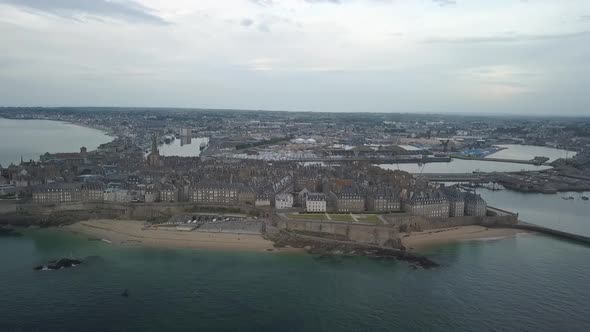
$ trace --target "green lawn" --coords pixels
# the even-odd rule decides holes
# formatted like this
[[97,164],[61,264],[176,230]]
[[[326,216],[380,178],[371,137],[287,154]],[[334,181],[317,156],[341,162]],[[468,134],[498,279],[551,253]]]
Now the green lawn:
[[297,219],[316,220],[327,220],[327,219],[326,215],[322,213],[320,214],[303,214],[291,213],[293,214],[289,214],[289,218],[293,219]]
[[373,214],[366,214],[362,215],[358,214],[355,214],[355,216],[358,220],[360,222],[376,224],[380,223],[380,220],[377,215]]
[[354,220],[351,216],[350,214],[329,214],[333,222],[334,221],[353,222]]

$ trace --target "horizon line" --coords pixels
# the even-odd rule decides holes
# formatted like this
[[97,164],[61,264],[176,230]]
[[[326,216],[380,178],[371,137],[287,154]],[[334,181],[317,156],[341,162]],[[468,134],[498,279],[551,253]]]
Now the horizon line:
[[148,110],[172,110],[195,111],[237,111],[260,112],[303,113],[326,114],[380,114],[385,115],[389,114],[408,115],[436,115],[445,116],[458,115],[498,117],[530,117],[534,118],[545,117],[552,117],[556,118],[565,117],[569,118],[576,117],[590,117],[590,114],[586,114],[566,113],[558,115],[548,114],[515,114],[503,112],[487,112],[479,113],[460,111],[450,112],[422,111],[393,111],[389,112],[385,111],[368,111],[364,112],[358,111],[326,111],[304,110],[280,110],[258,109],[222,108],[183,107],[142,106],[0,106],[0,109],[12,108],[17,109],[78,109],[82,108],[93,109],[116,109],[139,110],[143,109]]

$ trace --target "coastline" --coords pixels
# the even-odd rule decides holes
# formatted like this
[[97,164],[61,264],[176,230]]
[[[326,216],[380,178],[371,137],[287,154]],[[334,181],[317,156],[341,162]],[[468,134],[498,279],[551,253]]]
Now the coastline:
[[464,226],[436,229],[419,232],[413,232],[409,234],[402,235],[402,244],[409,250],[422,249],[433,246],[459,242],[479,240],[494,240],[514,237],[520,233],[528,233],[528,232],[516,229],[506,228],[488,228],[476,225]]
[[144,246],[170,248],[184,248],[214,250],[241,251],[272,252],[301,252],[301,249],[291,248],[275,248],[272,242],[262,237],[262,235],[229,233],[213,233],[190,231],[176,231],[156,229],[145,229],[145,221],[101,219],[97,220],[82,221],[60,228],[73,233],[83,234],[97,240],[116,245],[127,246]]
[[[58,228],[72,233],[85,235],[92,239],[120,246],[142,246],[166,248],[185,248],[201,250],[249,251],[260,252],[305,252],[303,248],[283,247],[275,247],[272,242],[261,235],[229,233],[217,233],[153,229],[146,229],[144,221],[126,220],[99,219],[79,222]],[[430,230],[402,235],[401,242],[409,252],[439,245],[468,241],[483,240],[494,240],[514,237],[518,234],[530,232],[516,229],[504,228],[488,228],[481,226],[462,226]]]

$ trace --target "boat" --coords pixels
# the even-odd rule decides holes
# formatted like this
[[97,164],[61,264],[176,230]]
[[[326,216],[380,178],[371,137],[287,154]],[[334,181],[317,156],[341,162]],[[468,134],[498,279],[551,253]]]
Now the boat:
[[479,185],[480,187],[488,189],[494,191],[500,190],[504,190],[506,188],[500,184],[494,182],[490,182],[488,183],[484,183]]
[[205,144],[207,143],[203,142],[200,144],[200,149],[201,151],[205,149],[207,145]]
[[569,196],[568,200],[569,199],[570,200],[574,200],[574,197],[573,196]]
[[168,135],[164,137],[164,142],[167,144],[169,144],[176,138],[172,135]]
[[588,201],[589,199],[589,197],[587,196],[582,196],[581,199],[584,200]]

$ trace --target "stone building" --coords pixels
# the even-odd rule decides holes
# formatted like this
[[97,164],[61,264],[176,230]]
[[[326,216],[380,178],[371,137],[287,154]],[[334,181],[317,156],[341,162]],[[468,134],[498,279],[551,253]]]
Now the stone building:
[[86,183],[81,185],[81,201],[104,201],[104,196],[105,184],[98,182],[93,183]]
[[252,188],[243,186],[239,189],[238,194],[238,203],[241,204],[254,205],[256,198],[256,193]]
[[465,193],[465,215],[470,216],[486,216],[487,212],[487,205],[484,199],[479,195],[471,193]]
[[446,187],[441,189],[447,198],[449,202],[449,217],[460,217],[465,215],[465,198],[464,193],[453,187]]
[[236,185],[219,183],[206,184],[198,184],[193,187],[192,194],[192,201],[196,203],[205,204],[234,205],[238,203],[238,195],[239,189]]
[[179,195],[180,191],[177,187],[172,184],[162,184],[159,191],[160,201],[165,202],[177,202],[179,199]]
[[81,200],[81,193],[80,186],[76,184],[69,184],[61,183],[59,184],[54,184],[39,186],[32,190],[32,194],[33,202],[37,204],[54,204],[79,201]]
[[449,218],[449,201],[443,193],[439,191],[430,192],[424,191],[417,192],[412,192],[408,198],[403,201],[403,210],[411,214],[428,217],[445,218]]
[[401,210],[401,201],[399,196],[393,188],[380,188],[372,192],[367,195],[367,210],[376,212],[399,211]]
[[362,195],[352,188],[348,187],[337,193],[331,192],[329,194],[333,211],[340,212],[361,212],[365,210],[365,199]]
[[271,204],[271,197],[270,193],[264,191],[257,193],[257,194],[254,206],[270,206]]
[[107,188],[104,192],[104,201],[109,201],[113,202],[124,203],[131,202],[132,198],[128,190],[120,188],[114,187],[109,187],[111,188]]
[[286,193],[282,193],[284,194],[277,194],[275,197],[275,208],[278,209],[285,209],[292,208],[293,206],[294,199],[292,194]]
[[305,196],[304,201],[304,206],[306,211],[309,212],[326,212],[327,206],[327,204],[325,196],[323,193],[309,193]]
[[160,194],[158,190],[154,189],[147,189],[145,192],[144,196],[144,200],[146,203],[150,203],[160,201]]
[[160,167],[161,165],[161,160],[158,147],[156,135],[152,135],[151,151],[147,157],[147,162],[149,166],[154,167]]

